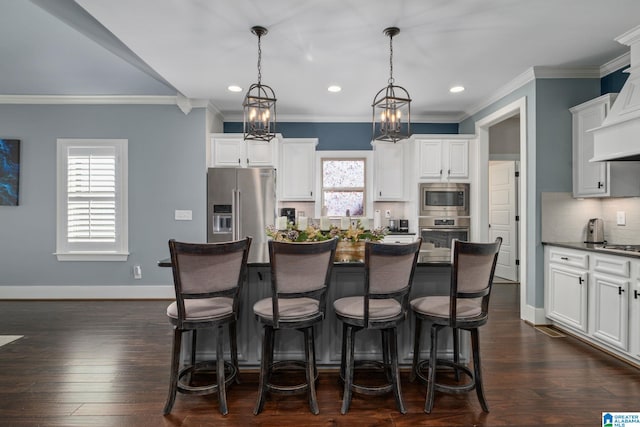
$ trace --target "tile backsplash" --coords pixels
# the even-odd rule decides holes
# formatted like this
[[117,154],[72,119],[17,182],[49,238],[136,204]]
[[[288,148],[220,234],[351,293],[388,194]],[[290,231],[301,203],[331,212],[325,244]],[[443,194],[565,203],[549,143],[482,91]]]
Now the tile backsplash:
[[[577,199],[573,198],[571,193],[559,192],[546,192],[541,195],[542,214],[541,219],[541,240],[547,242],[576,242],[585,240],[587,223],[590,218],[602,218],[604,222],[604,230],[605,238],[609,243],[628,244],[640,244],[640,198],[593,198]],[[617,212],[624,212],[626,219],[626,225],[617,225]]]

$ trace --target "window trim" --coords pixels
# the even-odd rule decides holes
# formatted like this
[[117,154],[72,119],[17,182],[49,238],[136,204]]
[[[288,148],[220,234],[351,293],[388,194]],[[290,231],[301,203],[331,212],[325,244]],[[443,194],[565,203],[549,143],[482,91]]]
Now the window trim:
[[[127,261],[129,253],[128,246],[128,140],[124,139],[67,139],[57,138],[56,161],[57,170],[56,179],[56,254],[58,261]],[[98,148],[113,147],[116,153],[116,181],[118,188],[116,192],[116,242],[104,245],[109,247],[102,250],[88,249],[84,250],[70,249],[67,237],[67,209],[68,191],[67,184],[68,162],[68,150],[72,147],[94,147]],[[94,249],[96,243],[89,243]]]
[[373,211],[373,195],[372,197],[373,185],[372,173],[373,165],[373,150],[328,150],[324,151],[320,150],[316,152],[316,192],[315,215],[319,218],[322,214],[322,193],[323,189],[322,174],[322,161],[332,159],[342,159],[346,160],[357,159],[365,159],[365,206],[364,208],[365,216],[370,216]]

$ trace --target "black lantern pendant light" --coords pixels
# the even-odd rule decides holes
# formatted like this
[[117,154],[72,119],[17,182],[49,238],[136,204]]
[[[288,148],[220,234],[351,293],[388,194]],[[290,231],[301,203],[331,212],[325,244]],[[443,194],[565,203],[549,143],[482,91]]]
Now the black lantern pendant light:
[[256,140],[269,141],[275,137],[276,113],[276,100],[274,92],[269,86],[261,84],[261,37],[267,34],[267,29],[260,26],[253,26],[250,31],[258,37],[258,80],[257,84],[252,84],[246,94],[243,104],[244,114],[243,131],[245,140]]
[[390,37],[390,76],[388,82],[388,86],[380,90],[376,95],[372,104],[373,110],[372,127],[373,125],[373,139],[376,140],[395,142],[410,137],[410,105],[411,101],[409,93],[402,87],[394,85],[393,70],[393,48],[392,39],[401,31],[396,27],[389,27],[384,30],[384,34]]

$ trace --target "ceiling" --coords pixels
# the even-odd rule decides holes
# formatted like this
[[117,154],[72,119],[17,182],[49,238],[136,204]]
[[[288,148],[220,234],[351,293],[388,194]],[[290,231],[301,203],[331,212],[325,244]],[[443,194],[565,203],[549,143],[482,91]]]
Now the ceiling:
[[[368,121],[374,95],[387,84],[389,76],[389,38],[382,33],[385,27],[396,26],[402,31],[393,40],[393,64],[395,83],[406,88],[411,95],[413,121],[457,121],[477,111],[506,85],[535,66],[568,69],[587,69],[597,74],[602,66],[629,51],[613,39],[640,24],[640,0],[307,0],[108,0],[0,0],[0,95],[174,95],[178,92],[191,99],[208,100],[229,121],[241,118],[244,91],[257,80],[257,37],[250,32],[251,26],[262,25],[270,31],[262,39],[262,83],[271,86],[277,95],[278,120],[339,121]],[[467,90],[457,94],[448,93],[452,85],[463,85]],[[326,88],[334,83],[343,87],[340,93],[329,93]],[[243,92],[233,93],[226,89],[231,84],[242,86]]]

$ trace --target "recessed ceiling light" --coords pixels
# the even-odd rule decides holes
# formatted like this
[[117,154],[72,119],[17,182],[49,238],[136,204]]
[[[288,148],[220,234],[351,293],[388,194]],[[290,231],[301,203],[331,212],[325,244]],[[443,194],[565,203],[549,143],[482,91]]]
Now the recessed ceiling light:
[[239,86],[235,85],[230,85],[229,87],[228,85],[228,90],[232,92],[241,92],[242,90],[243,89]]
[[450,92],[453,93],[459,93],[464,91],[466,89],[462,86],[454,86],[450,88]]
[[343,89],[340,86],[336,85],[332,85],[328,87],[328,91],[334,93],[340,92]]

